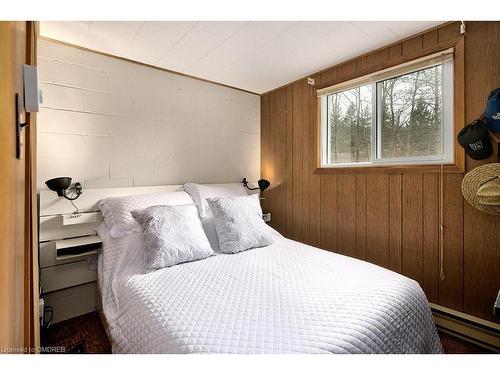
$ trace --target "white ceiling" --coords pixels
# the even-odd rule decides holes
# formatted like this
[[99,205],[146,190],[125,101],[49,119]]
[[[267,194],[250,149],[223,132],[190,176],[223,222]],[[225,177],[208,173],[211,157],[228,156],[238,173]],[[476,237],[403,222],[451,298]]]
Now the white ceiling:
[[315,22],[280,21],[222,22],[215,21],[191,22],[184,21],[174,22],[123,22],[119,21],[99,22],[45,22],[41,23],[41,35],[50,38],[186,74],[257,93],[263,93],[328,67],[425,30],[441,23],[433,21],[390,22],[370,21],[349,22],[343,21]]

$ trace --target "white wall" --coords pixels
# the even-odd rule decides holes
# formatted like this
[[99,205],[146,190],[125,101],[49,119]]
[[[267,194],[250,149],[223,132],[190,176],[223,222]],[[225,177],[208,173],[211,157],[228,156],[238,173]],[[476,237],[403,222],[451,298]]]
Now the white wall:
[[259,178],[260,164],[260,97],[255,95],[90,52],[45,40],[40,40],[38,56],[40,87],[43,91],[43,102],[38,118],[38,189],[45,189],[44,181],[52,177],[68,175],[88,188],[180,184],[188,181],[209,182],[238,182],[243,176],[255,181]]

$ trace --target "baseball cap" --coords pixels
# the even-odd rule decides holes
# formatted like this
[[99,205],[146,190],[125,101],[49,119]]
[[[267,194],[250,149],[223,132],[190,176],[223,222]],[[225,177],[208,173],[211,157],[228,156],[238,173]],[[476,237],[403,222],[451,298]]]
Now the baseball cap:
[[476,160],[484,159],[490,156],[493,152],[493,150],[490,139],[487,126],[483,120],[479,119],[464,127],[460,132],[457,137],[458,142],[460,143],[470,157]]
[[500,88],[497,88],[490,93],[488,97],[485,114],[484,114],[486,122],[490,130],[494,132],[500,132]]

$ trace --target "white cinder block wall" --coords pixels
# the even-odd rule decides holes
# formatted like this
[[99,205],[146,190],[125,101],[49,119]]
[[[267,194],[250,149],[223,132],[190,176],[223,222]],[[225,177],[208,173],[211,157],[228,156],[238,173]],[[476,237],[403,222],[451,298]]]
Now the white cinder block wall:
[[39,43],[38,59],[40,87],[43,91],[43,104],[38,116],[38,189],[46,189],[43,181],[56,176],[69,176],[89,188],[181,184],[188,181],[207,183],[240,181],[243,176],[255,182],[259,177],[260,165],[260,97],[255,95],[83,50],[42,39]]

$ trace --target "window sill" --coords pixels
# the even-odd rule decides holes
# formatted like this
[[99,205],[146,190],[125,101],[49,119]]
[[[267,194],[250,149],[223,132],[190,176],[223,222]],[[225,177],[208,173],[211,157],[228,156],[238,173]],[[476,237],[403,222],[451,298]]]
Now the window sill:
[[[439,173],[441,170],[441,165],[433,164],[421,165],[374,165],[364,166],[342,167],[317,167],[314,173],[316,175],[352,174],[359,174],[382,173],[388,174],[409,173]],[[464,169],[455,164],[446,164],[444,167],[444,173],[464,173]]]

